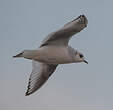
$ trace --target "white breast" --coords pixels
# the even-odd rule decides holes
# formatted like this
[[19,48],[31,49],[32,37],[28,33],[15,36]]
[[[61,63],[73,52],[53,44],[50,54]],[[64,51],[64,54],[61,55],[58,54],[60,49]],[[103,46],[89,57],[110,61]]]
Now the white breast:
[[52,64],[59,64],[72,63],[73,61],[72,56],[70,54],[69,47],[65,47],[64,45],[64,47],[56,46],[44,46],[46,47],[42,47],[38,50],[37,54],[38,53],[36,57],[34,59],[41,62]]

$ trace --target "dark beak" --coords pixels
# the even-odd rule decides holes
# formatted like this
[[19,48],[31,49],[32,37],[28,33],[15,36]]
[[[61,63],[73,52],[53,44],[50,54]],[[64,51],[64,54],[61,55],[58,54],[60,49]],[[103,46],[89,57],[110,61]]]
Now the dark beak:
[[85,59],[84,62],[88,64],[88,63]]

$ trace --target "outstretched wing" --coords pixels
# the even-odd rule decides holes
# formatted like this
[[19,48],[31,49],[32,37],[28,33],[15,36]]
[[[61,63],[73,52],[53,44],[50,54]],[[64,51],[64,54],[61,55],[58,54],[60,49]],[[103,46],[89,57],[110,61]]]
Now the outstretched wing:
[[32,63],[33,67],[32,72],[29,79],[28,88],[26,94],[27,95],[29,95],[33,93],[41,87],[47,80],[55,70],[57,66],[58,65],[50,65],[43,63],[38,62],[33,60]]
[[46,37],[43,41],[40,47],[47,45],[68,45],[69,40],[71,37],[72,36],[77,33],[84,29],[87,25],[88,21],[86,17],[83,15],[81,15],[74,20],[66,24],[60,29],[54,32],[53,32]]

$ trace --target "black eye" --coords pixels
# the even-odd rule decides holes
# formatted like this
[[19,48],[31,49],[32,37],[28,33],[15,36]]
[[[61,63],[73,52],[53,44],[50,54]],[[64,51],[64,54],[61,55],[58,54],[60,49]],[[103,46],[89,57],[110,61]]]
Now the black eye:
[[82,54],[78,55],[81,57],[79,58],[83,58],[83,55]]

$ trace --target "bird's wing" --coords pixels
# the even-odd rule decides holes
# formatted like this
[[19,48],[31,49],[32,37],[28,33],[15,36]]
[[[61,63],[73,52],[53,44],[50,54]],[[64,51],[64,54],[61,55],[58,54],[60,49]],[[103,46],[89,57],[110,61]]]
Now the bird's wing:
[[87,25],[88,21],[86,17],[83,15],[81,15],[74,20],[66,24],[60,29],[56,31],[49,34],[42,42],[41,46],[40,47],[47,45],[68,45],[69,40],[71,37],[72,36],[77,33],[84,29]]
[[55,70],[57,66],[58,65],[51,65],[43,63],[38,62],[33,60],[32,63],[33,67],[32,72],[29,79],[28,88],[26,94],[27,95],[29,95],[33,93],[41,87],[47,80]]

